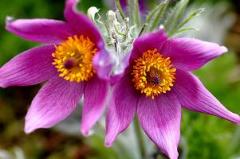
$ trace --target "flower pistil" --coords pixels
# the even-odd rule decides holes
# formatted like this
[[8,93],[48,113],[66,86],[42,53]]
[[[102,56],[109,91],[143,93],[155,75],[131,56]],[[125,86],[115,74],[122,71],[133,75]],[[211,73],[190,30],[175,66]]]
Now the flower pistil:
[[52,54],[53,58],[53,64],[59,72],[59,76],[63,78],[68,81],[75,82],[79,82],[88,81],[95,73],[95,71],[93,67],[92,60],[97,51],[97,49],[95,45],[89,38],[82,35],[79,36],[75,35],[76,36],[69,37],[67,40],[56,46],[56,51]]
[[155,96],[156,96],[160,94],[165,93],[168,91],[170,91],[175,81],[175,77],[176,69],[172,66],[171,61],[169,57],[166,58],[161,55],[157,50],[158,49],[150,49],[143,53],[143,55],[135,60],[132,69],[132,80],[134,84],[135,89],[146,95],[147,97],[151,97],[153,100]]

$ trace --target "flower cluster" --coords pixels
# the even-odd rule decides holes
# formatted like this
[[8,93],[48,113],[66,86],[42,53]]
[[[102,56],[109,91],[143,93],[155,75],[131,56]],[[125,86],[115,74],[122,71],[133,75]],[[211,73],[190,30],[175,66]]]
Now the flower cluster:
[[[25,132],[30,133],[39,128],[49,128],[63,120],[73,112],[79,102],[83,98],[83,105],[81,125],[81,131],[84,135],[88,135],[90,130],[99,119],[107,105],[106,130],[106,137],[105,142],[106,146],[111,146],[118,134],[124,131],[130,124],[136,114],[141,126],[147,135],[159,148],[165,154],[171,159],[178,159],[178,151],[177,151],[180,135],[181,108],[217,116],[235,123],[240,124],[240,116],[229,111],[206,89],[198,78],[190,72],[200,68],[213,59],[228,51],[224,46],[191,38],[175,38],[169,37],[163,28],[141,34],[131,34],[133,30],[127,18],[122,17],[119,23],[119,13],[109,12],[110,20],[115,24],[121,27],[121,21],[124,22],[125,35],[111,29],[110,44],[104,44],[110,39],[105,39],[97,24],[76,9],[77,0],[67,0],[64,12],[65,21],[45,19],[34,19],[30,20],[24,19],[15,20],[11,18],[7,18],[6,29],[11,32],[27,40],[41,43],[41,46],[25,51],[14,58],[0,68],[0,87],[5,88],[11,86],[26,86],[45,83],[32,102],[25,119]],[[112,45],[116,50],[107,48]],[[126,37],[133,39],[128,41]],[[121,65],[121,71],[117,71]]]

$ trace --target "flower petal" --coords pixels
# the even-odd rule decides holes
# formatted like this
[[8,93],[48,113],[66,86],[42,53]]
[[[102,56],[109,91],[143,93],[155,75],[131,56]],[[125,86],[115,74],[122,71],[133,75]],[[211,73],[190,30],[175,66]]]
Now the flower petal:
[[93,23],[88,17],[81,13],[77,11],[77,8],[78,0],[67,0],[66,2],[64,14],[65,16],[65,18],[76,34],[79,34],[84,35],[88,37],[97,44],[99,48],[102,48],[104,44],[102,39],[100,33],[96,27]]
[[219,56],[226,52],[227,52],[227,48],[224,47],[214,43],[208,42],[203,41],[191,38],[175,38],[167,41],[162,49],[162,53],[165,55],[170,57],[173,62],[174,66],[182,70],[190,71],[195,70],[201,67],[206,64],[206,63]]
[[220,117],[235,123],[240,124],[240,116],[229,111],[206,89],[198,78],[190,73],[188,73],[184,71],[178,70],[177,72],[176,79],[176,83],[174,89],[174,90],[177,95],[179,100],[183,107],[193,111],[201,112]]
[[[147,7],[145,1],[146,0],[139,0],[139,8],[141,12],[142,14],[142,12],[146,12],[147,11]],[[120,3],[124,11],[126,11],[126,10],[128,6],[127,7],[128,3],[127,5],[127,0],[120,0]]]
[[51,54],[55,50],[54,46],[50,45],[46,46],[43,46],[31,49],[24,52],[18,55],[11,60],[3,66],[0,69],[0,87],[17,86],[24,86],[37,84],[47,80],[56,74],[56,71],[52,64],[52,58]]
[[167,34],[163,31],[165,30],[161,29],[159,31],[151,33],[148,33],[136,39],[133,45],[133,49],[131,55],[130,61],[133,61],[131,60],[135,59],[140,56],[146,51],[150,49],[158,49],[158,51],[162,50],[163,45],[167,40]]
[[139,99],[137,110],[138,117],[141,125],[146,133],[154,143],[156,143],[160,150],[165,154],[171,159],[177,159],[178,157],[178,152],[177,150],[180,137],[180,131],[181,111],[181,107],[179,102],[174,94],[164,94],[154,99],[155,100],[149,98],[143,97]]
[[13,33],[27,40],[44,43],[58,43],[63,40],[72,35],[69,27],[65,22],[57,20],[45,19],[33,19],[27,20],[29,19],[25,19],[13,20],[11,19],[6,21],[6,28],[8,31]]
[[130,82],[132,82],[127,78],[129,77],[125,75],[115,86],[113,91],[113,95],[110,102],[109,109],[107,113],[106,126],[106,132],[105,145],[109,147],[110,146],[112,145],[118,134],[125,130],[129,125],[133,119],[136,111],[137,102],[138,98],[137,94],[133,89]]
[[25,131],[26,133],[30,133],[39,128],[49,128],[53,126],[59,122],[63,120],[71,114],[74,110],[82,95],[83,91],[83,87],[81,84],[73,83],[67,81],[58,77],[55,77],[47,82],[40,90],[34,99],[28,112],[25,119]]
[[110,76],[112,69],[114,61],[113,57],[111,57],[111,56],[107,51],[103,50],[101,51],[99,51],[94,57],[93,61],[94,67],[97,73],[98,77],[101,77],[99,78],[107,80],[111,77]]
[[95,77],[90,81],[86,83],[84,94],[84,104],[82,114],[82,118],[81,131],[84,135],[88,135],[89,133],[89,129],[91,129],[96,122],[101,116],[104,110],[105,106],[105,102],[107,98],[108,92],[108,86],[107,82],[99,79],[100,78]]

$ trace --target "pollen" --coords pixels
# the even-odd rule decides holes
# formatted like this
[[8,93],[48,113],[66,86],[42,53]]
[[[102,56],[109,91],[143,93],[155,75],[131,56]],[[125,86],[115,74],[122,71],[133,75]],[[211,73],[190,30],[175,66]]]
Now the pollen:
[[93,67],[92,60],[97,51],[97,49],[95,45],[89,38],[82,35],[78,36],[76,35],[71,37],[70,37],[55,47],[55,51],[52,55],[53,59],[53,64],[57,70],[59,74],[59,76],[68,81],[73,82],[77,82],[77,83],[90,80],[94,75],[95,71]]
[[165,57],[159,53],[157,49],[151,49],[153,50],[148,50],[144,52],[142,56],[136,59],[133,64],[132,69],[131,76],[132,74],[132,81],[136,90],[141,91],[139,92],[149,97],[153,98],[161,94],[168,93],[166,92],[170,91],[174,84],[175,80],[176,69],[173,66],[169,57]]

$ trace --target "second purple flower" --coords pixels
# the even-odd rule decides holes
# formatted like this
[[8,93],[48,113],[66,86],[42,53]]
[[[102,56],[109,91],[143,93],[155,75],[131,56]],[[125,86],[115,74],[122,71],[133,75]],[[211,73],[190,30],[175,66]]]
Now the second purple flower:
[[115,84],[107,116],[106,125],[106,137],[105,142],[107,146],[111,146],[115,140],[119,133],[123,132],[130,124],[136,114],[143,129],[147,135],[159,148],[159,149],[171,159],[178,159],[178,145],[180,138],[181,108],[185,108],[190,110],[209,114],[220,117],[235,123],[240,124],[240,116],[229,111],[206,89],[198,78],[190,72],[201,67],[211,60],[221,55],[227,51],[225,47],[212,43],[190,38],[168,38],[164,30],[160,30],[152,33],[147,33],[134,41],[133,48],[130,57],[129,64],[121,80]]

